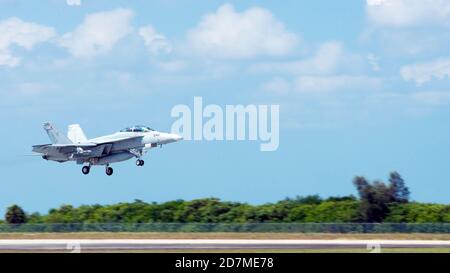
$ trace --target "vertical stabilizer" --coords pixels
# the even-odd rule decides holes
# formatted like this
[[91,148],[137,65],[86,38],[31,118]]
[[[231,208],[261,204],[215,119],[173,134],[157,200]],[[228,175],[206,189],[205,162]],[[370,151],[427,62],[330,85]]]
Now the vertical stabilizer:
[[79,124],[73,124],[68,126],[68,131],[67,136],[72,142],[77,143],[86,143],[87,141],[87,139],[82,129]]
[[72,142],[64,135],[59,133],[57,129],[51,124],[52,123],[47,122],[43,124],[43,125],[44,130],[46,131],[50,139],[53,144],[71,144]]

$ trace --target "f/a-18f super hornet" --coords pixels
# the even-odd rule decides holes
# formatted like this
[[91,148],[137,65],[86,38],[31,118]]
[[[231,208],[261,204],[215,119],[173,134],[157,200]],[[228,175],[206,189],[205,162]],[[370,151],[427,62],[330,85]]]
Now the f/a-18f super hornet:
[[69,125],[67,136],[59,133],[51,123],[44,123],[43,127],[53,144],[36,145],[32,147],[32,151],[41,154],[43,159],[59,162],[75,161],[78,164],[83,164],[82,173],[86,175],[90,172],[91,165],[104,165],[108,176],[113,175],[113,170],[109,164],[127,160],[134,157],[137,158],[136,165],[143,166],[145,162],[141,158],[148,150],[162,145],[179,141],[182,137],[175,134],[159,132],[144,126],[133,126],[112,134],[88,140],[80,126],[77,124]]

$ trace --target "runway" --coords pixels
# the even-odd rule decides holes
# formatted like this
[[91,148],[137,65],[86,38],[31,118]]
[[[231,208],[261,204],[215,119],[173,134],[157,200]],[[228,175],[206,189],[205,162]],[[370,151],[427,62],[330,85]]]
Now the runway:
[[310,249],[359,248],[367,249],[388,248],[450,248],[450,241],[442,240],[201,240],[197,239],[191,240],[186,240],[172,239],[168,240],[112,239],[85,239],[81,240],[63,239],[54,239],[46,240],[37,239],[33,240],[0,240],[0,251],[62,251],[73,250],[74,252],[84,250],[159,250],[262,250]]

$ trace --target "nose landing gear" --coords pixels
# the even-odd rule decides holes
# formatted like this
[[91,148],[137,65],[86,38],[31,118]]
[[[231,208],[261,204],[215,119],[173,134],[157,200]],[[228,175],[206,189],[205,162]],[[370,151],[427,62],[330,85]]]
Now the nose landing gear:
[[83,166],[82,169],[82,173],[85,175],[89,174],[90,170],[90,167],[88,166]]
[[144,162],[145,164],[144,160],[137,159],[139,160],[136,161],[136,165],[139,166],[144,166]]
[[113,173],[113,168],[112,168],[108,166],[107,166],[105,170],[106,174],[109,176],[111,176]]

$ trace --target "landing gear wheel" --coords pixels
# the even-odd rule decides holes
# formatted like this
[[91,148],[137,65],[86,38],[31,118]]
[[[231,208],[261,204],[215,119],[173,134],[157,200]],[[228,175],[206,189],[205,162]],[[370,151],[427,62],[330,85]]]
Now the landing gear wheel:
[[83,174],[85,175],[89,174],[90,170],[90,167],[88,166],[83,166],[82,171]]
[[137,159],[139,160],[136,161],[136,165],[139,166],[144,166],[144,160]]
[[107,167],[106,169],[106,173],[109,177],[110,176],[113,174],[113,168],[109,167]]

